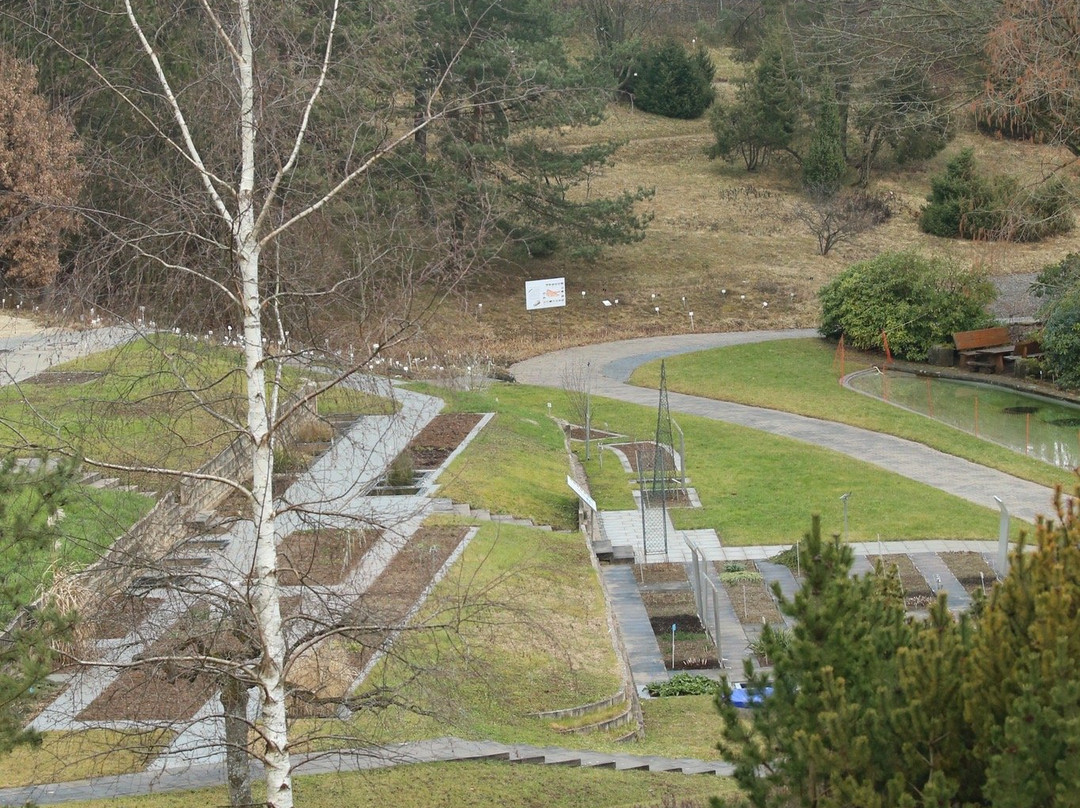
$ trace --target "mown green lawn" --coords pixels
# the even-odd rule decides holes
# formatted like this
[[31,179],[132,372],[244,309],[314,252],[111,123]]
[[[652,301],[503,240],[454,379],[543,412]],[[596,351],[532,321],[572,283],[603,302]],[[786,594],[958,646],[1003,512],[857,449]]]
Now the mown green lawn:
[[[726,544],[781,544],[795,542],[809,527],[811,513],[821,513],[825,532],[841,532],[843,507],[839,497],[850,491],[848,536],[851,540],[951,538],[956,539],[986,539],[996,537],[998,513],[841,454],[793,440],[703,418],[675,416],[685,433],[687,472],[703,507],[670,509],[676,529],[714,528]],[[517,385],[496,385],[486,391],[448,398],[452,408],[499,412],[485,439],[469,447],[443,477],[449,479],[441,495],[538,521],[557,517],[556,526],[566,526],[576,510],[576,498],[565,484],[567,470],[562,434],[548,415],[547,402],[555,419],[576,420],[574,402],[561,391]],[[595,451],[586,466],[594,499],[602,510],[633,508],[630,491],[637,477],[624,472],[611,451]],[[624,443],[652,439],[655,434],[655,409],[594,397],[592,405],[594,427],[624,434]]]
[[[1022,455],[946,425],[844,388],[839,383],[840,368],[835,345],[819,339],[781,340],[729,347],[666,358],[667,385],[670,391],[780,410],[852,425],[916,441],[932,448],[1051,487],[1060,484],[1070,488],[1078,482],[1074,473]],[[659,386],[660,361],[640,366],[630,378],[633,384],[654,387]],[[848,373],[880,363],[881,358],[847,351],[843,369]]]

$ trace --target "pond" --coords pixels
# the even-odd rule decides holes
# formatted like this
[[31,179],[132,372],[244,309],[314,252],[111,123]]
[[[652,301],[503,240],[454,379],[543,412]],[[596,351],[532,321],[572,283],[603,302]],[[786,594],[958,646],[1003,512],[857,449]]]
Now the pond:
[[876,368],[851,375],[845,383],[853,389],[930,417],[980,437],[1063,468],[1072,469],[1080,465],[1080,407],[1066,402],[984,383],[925,377],[891,370],[883,372]]

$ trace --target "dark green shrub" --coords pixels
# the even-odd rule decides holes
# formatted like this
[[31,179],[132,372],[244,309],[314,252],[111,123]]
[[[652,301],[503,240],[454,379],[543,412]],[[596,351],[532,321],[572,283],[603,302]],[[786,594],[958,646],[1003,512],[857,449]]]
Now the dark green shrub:
[[720,686],[719,682],[703,675],[682,673],[676,673],[667,681],[648,683],[646,688],[650,696],[657,697],[692,695],[713,695],[720,692]]
[[636,75],[632,76],[628,88],[633,95],[636,106],[644,111],[673,118],[694,119],[700,117],[713,101],[715,93],[711,83],[716,71],[706,51],[701,47],[691,54],[678,42],[670,41],[646,50],[641,54]]
[[815,194],[826,197],[831,196],[840,188],[847,167],[843,151],[841,132],[841,123],[837,103],[832,94],[828,92],[820,105],[810,144],[802,166],[804,185]]
[[1051,310],[1043,330],[1042,338],[1043,360],[1047,370],[1056,377],[1057,382],[1060,386],[1070,389],[1080,389],[1080,288],[1074,287],[1058,300]]
[[949,341],[952,333],[982,327],[991,321],[984,308],[994,297],[993,287],[980,271],[963,269],[946,259],[924,257],[912,251],[883,254],[852,266],[818,292],[822,308],[821,335],[833,338],[845,337],[848,346],[858,349],[882,350],[882,332],[886,333],[891,352],[898,358],[925,361],[930,346]]
[[1063,297],[1080,283],[1080,253],[1068,253],[1060,262],[1044,266],[1036,278],[1030,289],[1033,295],[1040,298],[1045,298],[1044,307],[1044,313],[1048,313],[1056,301]]
[[1015,177],[1004,175],[993,177],[983,176],[977,169],[972,148],[964,149],[946,165],[945,172],[931,178],[931,193],[920,217],[920,227],[926,232],[937,236],[1028,242],[1071,230],[1073,223],[1069,190],[1060,178],[1052,178],[1029,190],[1023,189]]

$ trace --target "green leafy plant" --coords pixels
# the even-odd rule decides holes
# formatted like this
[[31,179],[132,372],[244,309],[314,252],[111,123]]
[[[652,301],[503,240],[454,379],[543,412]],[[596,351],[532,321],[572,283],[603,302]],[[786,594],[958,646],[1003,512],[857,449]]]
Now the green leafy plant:
[[703,675],[698,674],[676,673],[667,681],[650,683],[645,687],[650,696],[659,697],[694,695],[712,695],[720,692],[721,687],[719,682]]
[[1051,309],[1042,333],[1042,344],[1046,368],[1056,376],[1058,385],[1071,389],[1080,388],[1080,287],[1074,287],[1071,291],[1062,296]]
[[386,477],[387,484],[392,487],[406,487],[414,485],[414,463],[411,454],[407,452],[404,452],[397,456],[391,464]]

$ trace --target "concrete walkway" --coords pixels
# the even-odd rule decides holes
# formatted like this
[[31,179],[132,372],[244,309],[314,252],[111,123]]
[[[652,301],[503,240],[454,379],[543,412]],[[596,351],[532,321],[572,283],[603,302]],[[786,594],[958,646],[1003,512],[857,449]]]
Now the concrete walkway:
[[[1034,523],[1037,515],[1050,512],[1054,492],[1049,488],[936,451],[918,443],[854,427],[777,411],[675,393],[668,393],[671,412],[700,416],[752,428],[830,449],[990,508],[996,508],[994,496],[1000,496],[1013,516]],[[817,334],[811,329],[777,331],[680,335],[645,338],[573,348],[547,354],[515,364],[510,370],[519,382],[561,388],[568,375],[588,370],[592,394],[655,408],[658,401],[657,391],[625,383],[635,368],[654,359],[707,349],[779,339],[810,338]]]

